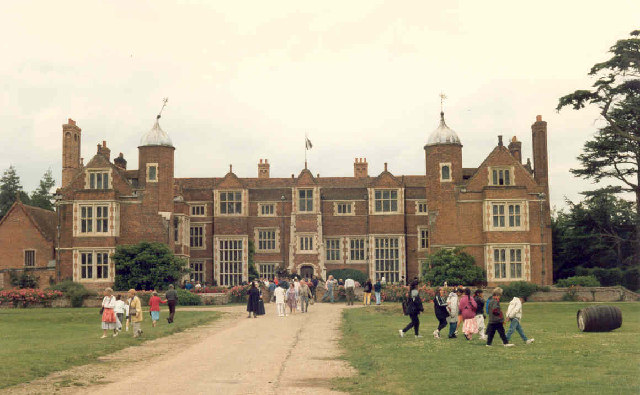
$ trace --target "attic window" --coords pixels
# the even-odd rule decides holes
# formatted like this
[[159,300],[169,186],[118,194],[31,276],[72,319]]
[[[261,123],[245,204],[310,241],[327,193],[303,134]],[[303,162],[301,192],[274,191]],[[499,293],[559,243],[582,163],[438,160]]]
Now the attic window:
[[513,174],[513,168],[509,167],[503,168],[499,168],[491,167],[489,173],[489,177],[490,177],[489,181],[490,185],[497,186],[509,186],[514,185]]
[[88,176],[89,180],[89,189],[109,189],[109,171],[91,171]]

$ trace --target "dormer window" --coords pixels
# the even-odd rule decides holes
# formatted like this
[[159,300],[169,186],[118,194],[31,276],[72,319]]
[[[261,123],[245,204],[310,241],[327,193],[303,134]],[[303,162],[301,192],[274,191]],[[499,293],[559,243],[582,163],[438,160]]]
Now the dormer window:
[[452,180],[451,177],[451,163],[440,163],[440,181],[443,182],[449,182]]
[[303,212],[313,212],[313,189],[301,189],[298,191],[299,201],[298,199],[299,207],[298,211]]
[[398,190],[394,189],[376,189],[374,193],[375,205],[375,212],[381,213],[388,212],[398,212]]
[[88,181],[89,189],[110,189],[110,182],[109,171],[88,171]]
[[146,181],[149,182],[158,182],[158,164],[156,163],[151,163],[147,164],[147,177]]
[[220,213],[230,215],[238,215],[242,214],[242,193],[239,191],[222,191],[219,193],[220,201]]
[[514,185],[513,172],[513,168],[509,167],[503,167],[497,168],[492,166],[489,170],[489,181],[490,185],[495,186],[509,186]]

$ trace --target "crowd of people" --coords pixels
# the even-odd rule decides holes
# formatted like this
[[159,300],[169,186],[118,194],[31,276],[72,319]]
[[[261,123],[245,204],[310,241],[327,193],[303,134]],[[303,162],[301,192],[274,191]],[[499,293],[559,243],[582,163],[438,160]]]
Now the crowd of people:
[[[474,334],[478,334],[480,339],[486,342],[486,346],[491,346],[496,332],[498,332],[504,346],[509,347],[515,345],[509,342],[512,335],[516,330],[526,344],[531,344],[535,340],[527,338],[520,322],[522,318],[522,304],[525,300],[516,296],[509,304],[506,315],[506,321],[511,322],[508,331],[504,331],[505,318],[500,305],[503,290],[498,287],[493,289],[491,297],[485,301],[483,297],[483,289],[476,289],[472,296],[471,288],[454,287],[444,299],[447,292],[446,287],[439,287],[434,298],[434,312],[439,324],[432,334],[436,340],[441,338],[440,332],[449,324],[448,338],[452,339],[456,338],[460,327],[466,340],[471,341]],[[418,281],[414,280],[410,285],[409,295],[403,305],[404,314],[410,317],[411,321],[405,328],[399,330],[400,338],[413,327],[415,337],[420,339],[419,328],[420,324],[419,316],[424,310],[418,290]],[[485,320],[488,315],[488,323],[485,328]]]

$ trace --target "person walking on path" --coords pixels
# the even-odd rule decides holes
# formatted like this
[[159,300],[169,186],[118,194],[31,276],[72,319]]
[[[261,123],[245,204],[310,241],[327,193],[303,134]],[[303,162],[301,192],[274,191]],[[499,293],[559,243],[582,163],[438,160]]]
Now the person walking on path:
[[313,295],[313,298],[314,302],[317,302],[317,293],[318,281],[319,283],[317,276],[313,276],[311,283],[311,291]]
[[274,291],[274,297],[276,305],[277,313],[279,317],[283,317],[286,316],[285,301],[286,296],[284,288],[280,286],[278,286]]
[[308,312],[308,308],[309,302],[312,296],[310,289],[306,280],[305,281],[301,281],[300,285],[300,289],[299,293],[301,308],[302,313],[304,313]]
[[175,309],[178,301],[178,296],[173,284],[169,284],[169,289],[165,295],[166,300],[169,310],[169,316],[166,321],[170,324],[174,322]]
[[160,317],[160,304],[166,304],[167,302],[161,300],[156,291],[154,291],[149,301],[151,320],[152,318],[152,326],[155,327]]
[[347,305],[353,305],[354,303],[355,291],[355,281],[350,278],[346,278],[344,286],[345,286],[346,302]]
[[423,336],[419,335],[419,326],[420,324],[418,316],[424,309],[422,302],[419,296],[419,293],[417,288],[418,284],[417,282],[411,282],[410,289],[408,297],[406,314],[410,316],[411,321],[404,329],[400,329],[399,332],[400,337],[404,337],[404,333],[408,332],[413,326],[415,338],[420,338]]
[[510,326],[506,334],[507,341],[510,341],[511,335],[516,331],[518,332],[522,339],[527,344],[531,344],[535,340],[532,338],[528,339],[524,332],[520,323],[522,316],[522,304],[524,300],[518,297],[514,297],[510,303],[507,310],[507,318],[510,322]]
[[503,290],[499,287],[493,290],[493,294],[488,306],[489,316],[489,323],[487,329],[487,346],[491,346],[496,330],[499,334],[505,347],[513,346],[513,344],[508,343],[503,327],[504,321],[503,313],[500,307],[500,300]]
[[325,283],[325,287],[326,291],[322,299],[322,302],[325,302],[329,298],[331,303],[334,303],[334,295],[335,281],[332,275],[331,274]]
[[374,285],[374,290],[376,301],[376,305],[380,305],[381,303],[381,294],[382,286],[380,280],[378,279]]
[[142,320],[143,322],[142,306],[141,302],[138,296],[137,297],[135,289],[129,289],[128,294],[130,299],[129,310],[132,326],[133,337],[138,338],[142,333],[141,326]]
[[298,296],[294,286],[290,286],[287,291],[286,294],[286,301],[287,305],[290,309],[290,314],[294,314],[297,308],[297,304]]
[[107,338],[107,330],[113,330],[113,335],[114,337],[118,335],[117,326],[117,319],[115,314],[114,309],[116,305],[116,299],[113,295],[113,290],[110,288],[106,288],[104,291],[104,297],[102,303],[102,324],[103,334],[101,338]]
[[440,331],[447,326],[447,318],[449,314],[447,307],[447,302],[445,296],[446,291],[444,287],[439,287],[436,295],[434,299],[434,309],[435,315],[439,323],[437,329],[433,331],[434,338],[439,339],[440,337]]
[[275,295],[276,294],[274,294],[277,287],[277,286],[273,280],[269,281],[268,292],[269,297],[267,301],[268,302],[269,302],[274,299]]
[[365,283],[364,285],[364,289],[363,298],[364,305],[370,305],[371,303],[371,294],[373,286],[370,278]]
[[247,305],[246,309],[248,313],[248,317],[246,318],[251,318],[251,314],[253,313],[253,318],[257,318],[257,314],[259,310],[259,306],[260,292],[256,286],[255,281],[252,280],[250,289],[248,291],[248,298]]
[[116,300],[114,309],[114,313],[116,314],[117,321],[116,326],[119,333],[121,331],[125,321],[125,308],[126,304],[123,299],[122,301],[121,299],[121,295],[120,294],[116,295]]
[[455,338],[457,337],[455,333],[457,328],[459,305],[458,307],[460,290],[452,290],[448,296],[447,301],[447,306],[448,316],[447,320],[449,324],[449,333],[448,338]]
[[477,289],[474,294],[474,299],[477,306],[475,319],[477,324],[478,330],[479,335],[481,340],[486,340],[485,325],[484,308],[485,302],[483,298],[483,293],[482,289]]
[[475,319],[477,307],[475,300],[471,296],[471,292],[469,288],[464,288],[464,294],[460,300],[459,308],[463,319],[463,324],[462,329],[466,339],[471,340],[474,333],[477,333],[478,331],[477,323]]

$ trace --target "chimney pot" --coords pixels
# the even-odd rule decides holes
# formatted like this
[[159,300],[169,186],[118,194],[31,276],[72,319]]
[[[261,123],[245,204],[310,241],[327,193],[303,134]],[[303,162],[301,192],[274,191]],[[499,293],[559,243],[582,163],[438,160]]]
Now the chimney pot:
[[68,119],[68,124],[71,125],[75,126],[76,124],[76,123],[73,119],[69,118]]
[[102,146],[106,148],[107,146],[105,139],[104,141],[103,139]]
[[536,121],[538,122],[542,121],[542,117],[541,115],[537,115],[536,117]]
[[502,135],[498,135],[498,146],[503,146],[503,137]]
[[388,165],[386,161],[384,164],[384,171],[388,171]]

